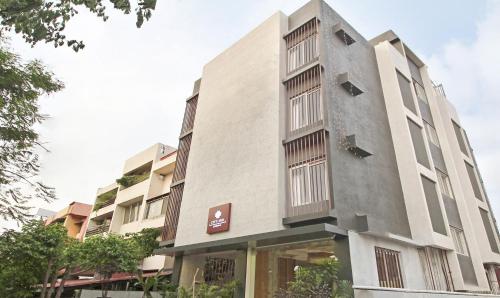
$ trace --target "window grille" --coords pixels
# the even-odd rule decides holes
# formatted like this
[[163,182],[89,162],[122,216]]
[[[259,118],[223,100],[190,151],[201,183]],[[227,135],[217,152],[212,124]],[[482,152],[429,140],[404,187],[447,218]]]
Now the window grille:
[[417,97],[418,98],[424,102],[428,104],[428,100],[426,95],[424,87],[417,82],[418,81],[413,80],[413,83]]
[[288,110],[288,131],[294,132],[302,128],[309,127],[323,120],[323,110],[321,96],[321,90],[320,86],[321,82],[320,73],[320,67],[318,66],[308,70],[286,82],[287,93],[289,101]]
[[285,151],[289,175],[289,179],[288,183],[289,187],[289,199],[287,203],[289,217],[308,213],[318,213],[330,209],[328,186],[328,181],[325,144],[326,134],[325,130],[320,130],[313,133],[292,141],[285,145]]
[[125,207],[124,218],[123,222],[124,224],[132,222],[137,221],[139,217],[140,208],[142,204],[142,201],[135,203]]
[[428,141],[438,147],[440,147],[439,139],[436,131],[434,127],[433,127],[425,121],[423,121],[426,132],[427,133]]
[[396,288],[404,288],[403,281],[401,270],[400,256],[400,252],[388,249],[377,247],[375,247],[376,261],[379,280],[379,284],[381,287]]
[[418,250],[421,263],[423,268],[426,285],[427,289],[431,290],[446,291],[453,291],[453,282],[452,282],[450,270],[446,254],[446,252],[440,249],[427,247]]
[[316,18],[314,18],[292,32],[285,36],[285,38],[287,49],[287,72],[289,73],[315,60],[319,56],[318,31],[318,22]]
[[205,261],[204,272],[204,279],[207,284],[214,284],[221,285],[234,279],[235,265],[235,260],[229,258],[207,257]]

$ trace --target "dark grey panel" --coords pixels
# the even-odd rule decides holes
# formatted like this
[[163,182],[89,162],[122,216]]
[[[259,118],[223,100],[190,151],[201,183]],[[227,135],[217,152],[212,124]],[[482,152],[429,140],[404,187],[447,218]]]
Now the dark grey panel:
[[432,126],[434,127],[434,124],[431,112],[429,105],[425,102],[419,99],[418,102],[418,103],[422,118],[424,120]]
[[426,200],[428,209],[430,216],[433,229],[436,232],[445,235],[447,235],[443,216],[442,211],[439,204],[439,200],[435,183],[427,178],[421,175],[421,179],[424,190]]
[[402,74],[398,71],[396,70],[399,85],[403,102],[404,105],[415,114],[417,114],[415,103],[411,90],[411,84],[409,80]]
[[483,200],[479,186],[478,181],[475,174],[475,170],[473,166],[466,162],[464,162],[467,170],[468,174],[473,190],[475,197],[480,200],[483,201]]
[[460,268],[461,270],[464,283],[472,285],[478,285],[474,270],[473,264],[471,258],[468,256],[457,254],[458,259]]
[[[332,187],[335,209],[338,216],[338,226],[347,229],[359,229],[359,215],[366,215],[370,231],[392,233],[406,237],[411,236],[391,133],[377,65],[374,47],[327,4],[323,1],[319,1],[321,8],[320,17],[320,53],[329,53],[320,57],[323,68],[322,76],[324,105],[326,112],[326,124],[329,131],[329,150],[331,161]],[[353,75],[362,85],[363,93],[355,97],[347,93],[338,81],[339,75],[346,72]],[[355,134],[357,144],[359,140],[373,155],[363,158],[359,158],[346,148],[346,137]],[[356,42],[348,46],[333,33],[333,28],[340,23],[345,32],[351,36]],[[301,18],[306,21],[313,14]]]
[[483,223],[490,245],[492,251],[498,253],[499,251],[493,231],[491,222],[489,218],[488,211],[487,211],[480,208],[479,209]]
[[468,156],[468,154],[465,143],[462,133],[461,127],[453,121],[452,122],[453,126],[457,140],[459,144],[461,150],[464,154]]
[[423,82],[420,72],[419,67],[409,58],[407,58],[408,63],[410,71],[412,78],[416,80],[419,84],[423,86],[424,85]]
[[434,143],[429,142],[429,145],[431,154],[434,164],[435,167],[444,173],[447,173],[447,171],[444,160],[441,148],[440,148],[433,144]]
[[427,154],[423,137],[422,130],[416,123],[409,119],[408,120],[408,124],[414,149],[415,151],[417,161],[422,165],[428,168],[430,168],[429,160]]
[[461,221],[456,202],[455,200],[443,194],[442,195],[446,213],[448,218],[448,221],[450,225],[458,228],[462,228],[462,224]]

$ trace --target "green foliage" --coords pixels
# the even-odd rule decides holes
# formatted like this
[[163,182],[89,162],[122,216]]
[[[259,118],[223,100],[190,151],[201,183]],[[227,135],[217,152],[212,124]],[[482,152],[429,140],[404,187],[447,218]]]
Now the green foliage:
[[131,241],[135,243],[139,250],[138,252],[141,259],[145,258],[152,255],[154,250],[159,247],[159,242],[157,239],[161,233],[160,229],[154,228],[143,228],[140,232],[128,234],[124,235]]
[[288,283],[288,289],[280,289],[276,295],[276,297],[282,298],[306,298],[313,297],[328,298],[332,297],[339,298],[349,298],[354,297],[353,291],[349,281],[339,280],[338,275],[341,264],[335,257],[322,260],[315,264],[307,266],[298,266],[296,267],[294,280]]
[[67,234],[67,230],[60,224],[56,224],[45,226],[43,222],[34,220],[28,222],[23,226],[21,231],[9,230],[0,235],[0,258],[2,261],[2,266],[0,266],[0,297],[32,297],[35,290],[35,285],[43,282],[45,276],[52,273],[56,270],[59,258],[63,253],[68,239]]
[[124,188],[127,188],[134,185],[139,183],[149,178],[150,173],[143,173],[145,174],[137,175],[125,175],[122,177],[116,180],[116,182]]
[[142,272],[143,271],[139,270],[136,277],[139,284],[143,291],[143,297],[146,298],[152,298],[151,290],[152,291],[158,290],[159,287],[162,287],[162,278],[161,274],[163,273],[164,269],[160,269],[154,276],[146,277],[144,277]]
[[116,188],[112,190],[111,190],[100,195],[97,198],[93,208],[93,211],[97,211],[97,210],[101,209],[104,204],[111,200],[114,200],[116,197],[118,189]]
[[[84,48],[84,42],[72,39],[68,40],[63,32],[68,22],[77,14],[79,9],[87,9],[105,22],[108,18],[106,14],[106,5],[103,0],[12,0],[0,0],[0,35],[4,31],[9,31],[14,30],[16,33],[21,34],[25,41],[32,45],[34,45],[40,41],[44,41],[47,43],[53,43],[55,47],[66,45],[76,51]],[[142,26],[145,20],[149,20],[156,5],[156,0],[137,0],[135,11],[136,15],[136,25],[138,28]],[[132,9],[130,0],[110,0],[114,8],[126,14],[130,13]]]
[[[188,290],[182,287],[178,287],[177,292],[177,298],[186,298],[190,297],[201,298],[233,298],[235,293],[241,286],[240,282],[236,280],[233,280],[228,282],[221,285],[212,284],[204,283],[204,282],[200,284],[195,287],[194,296],[193,295],[193,289]],[[167,297],[173,297],[175,296],[164,295]]]
[[57,92],[63,88],[63,84],[55,78],[52,73],[45,68],[40,61],[35,60],[23,63],[18,55],[13,53],[3,45],[3,40],[0,39],[0,217],[5,220],[12,219],[23,222],[30,218],[30,211],[29,202],[34,198],[50,202],[55,198],[55,193],[53,188],[47,186],[37,179],[40,170],[38,150],[45,149],[40,143],[38,134],[33,127],[47,118],[39,112],[38,100],[40,96]]

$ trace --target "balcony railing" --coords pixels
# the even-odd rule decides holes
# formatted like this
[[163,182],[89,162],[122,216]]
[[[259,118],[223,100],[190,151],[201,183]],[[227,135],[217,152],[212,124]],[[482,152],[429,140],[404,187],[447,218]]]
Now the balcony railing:
[[319,54],[318,47],[319,49],[318,38],[318,22],[316,18],[314,18],[292,32],[286,35],[285,38],[287,50],[287,72],[290,73],[303,67],[318,58]]
[[102,225],[101,225],[93,227],[87,229],[85,236],[88,237],[95,235],[106,233],[109,231],[110,224],[104,224]]

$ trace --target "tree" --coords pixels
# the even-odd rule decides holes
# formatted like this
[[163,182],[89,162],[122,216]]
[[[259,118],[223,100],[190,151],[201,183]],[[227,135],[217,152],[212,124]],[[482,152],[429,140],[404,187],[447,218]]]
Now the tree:
[[63,88],[63,84],[59,81],[43,66],[41,62],[36,60],[25,63],[21,62],[20,57],[1,45],[0,38],[0,215],[4,220],[13,219],[19,221],[25,221],[29,216],[28,202],[34,198],[50,201],[55,198],[54,189],[35,179],[40,169],[37,148],[43,148],[39,140],[39,136],[33,126],[40,123],[47,118],[39,112],[38,100],[40,96],[58,91]]
[[107,281],[111,278],[112,274],[119,272],[135,272],[141,259],[141,250],[135,241],[131,241],[123,236],[115,234],[110,234],[106,236],[100,235],[96,235],[89,238],[82,244],[81,252],[83,256],[82,261],[82,268],[93,270],[101,280],[102,288],[102,297],[107,297],[108,288]]
[[49,278],[57,269],[57,262],[58,256],[62,251],[67,233],[66,229],[60,224],[45,226],[43,222],[34,220],[28,222],[23,226],[21,231],[9,230],[0,235],[0,258],[2,261],[2,266],[0,266],[0,297],[33,297],[38,285],[42,284],[42,292],[44,296]]
[[[84,48],[84,42],[73,39],[68,40],[64,34],[67,23],[77,14],[79,9],[87,9],[105,22],[109,17],[105,14],[106,6],[103,0],[90,0],[92,1],[78,0],[0,0],[0,14],[1,24],[0,35],[4,31],[9,31],[13,29],[16,33],[21,34],[27,43],[31,44],[32,46],[41,41],[48,43],[53,43],[55,47],[66,45],[77,51]],[[135,11],[136,15],[136,25],[139,29],[143,24],[145,20],[149,20],[156,5],[156,0],[137,0]],[[126,14],[130,13],[132,8],[130,0],[109,0],[114,8]]]
[[354,296],[350,282],[345,280],[340,280],[338,275],[341,265],[335,256],[318,261],[317,263],[305,266],[296,266],[294,280],[288,283],[288,289],[279,289],[276,297],[283,298],[307,298],[311,297],[326,298],[350,298]]
[[[63,270],[64,272],[57,290],[55,298],[60,298],[64,290],[64,286],[66,281],[70,276],[71,272],[75,270],[82,262],[83,258],[82,246],[83,246],[82,242],[72,238],[68,238],[68,240],[65,246],[62,256]],[[51,293],[54,287],[51,284],[51,288],[47,296],[47,297],[51,297]]]
[[[19,222],[25,222],[30,216],[30,201],[36,198],[46,201],[52,201],[56,198],[54,189],[37,180],[40,168],[38,150],[46,150],[33,126],[40,123],[48,117],[39,112],[38,100],[42,95],[51,94],[62,89],[64,85],[37,60],[22,64],[20,57],[6,48],[4,35],[9,30],[21,35],[25,41],[33,46],[41,41],[52,43],[56,47],[66,45],[76,51],[84,48],[84,42],[73,39],[67,39],[64,33],[67,23],[77,14],[79,9],[86,9],[105,21],[109,18],[105,13],[106,7],[103,0],[0,0],[0,217],[6,220],[13,219]],[[156,0],[136,0],[136,26],[141,27],[144,21],[149,19],[156,5]],[[130,0],[109,0],[114,8],[126,14],[131,13],[132,7]]]

